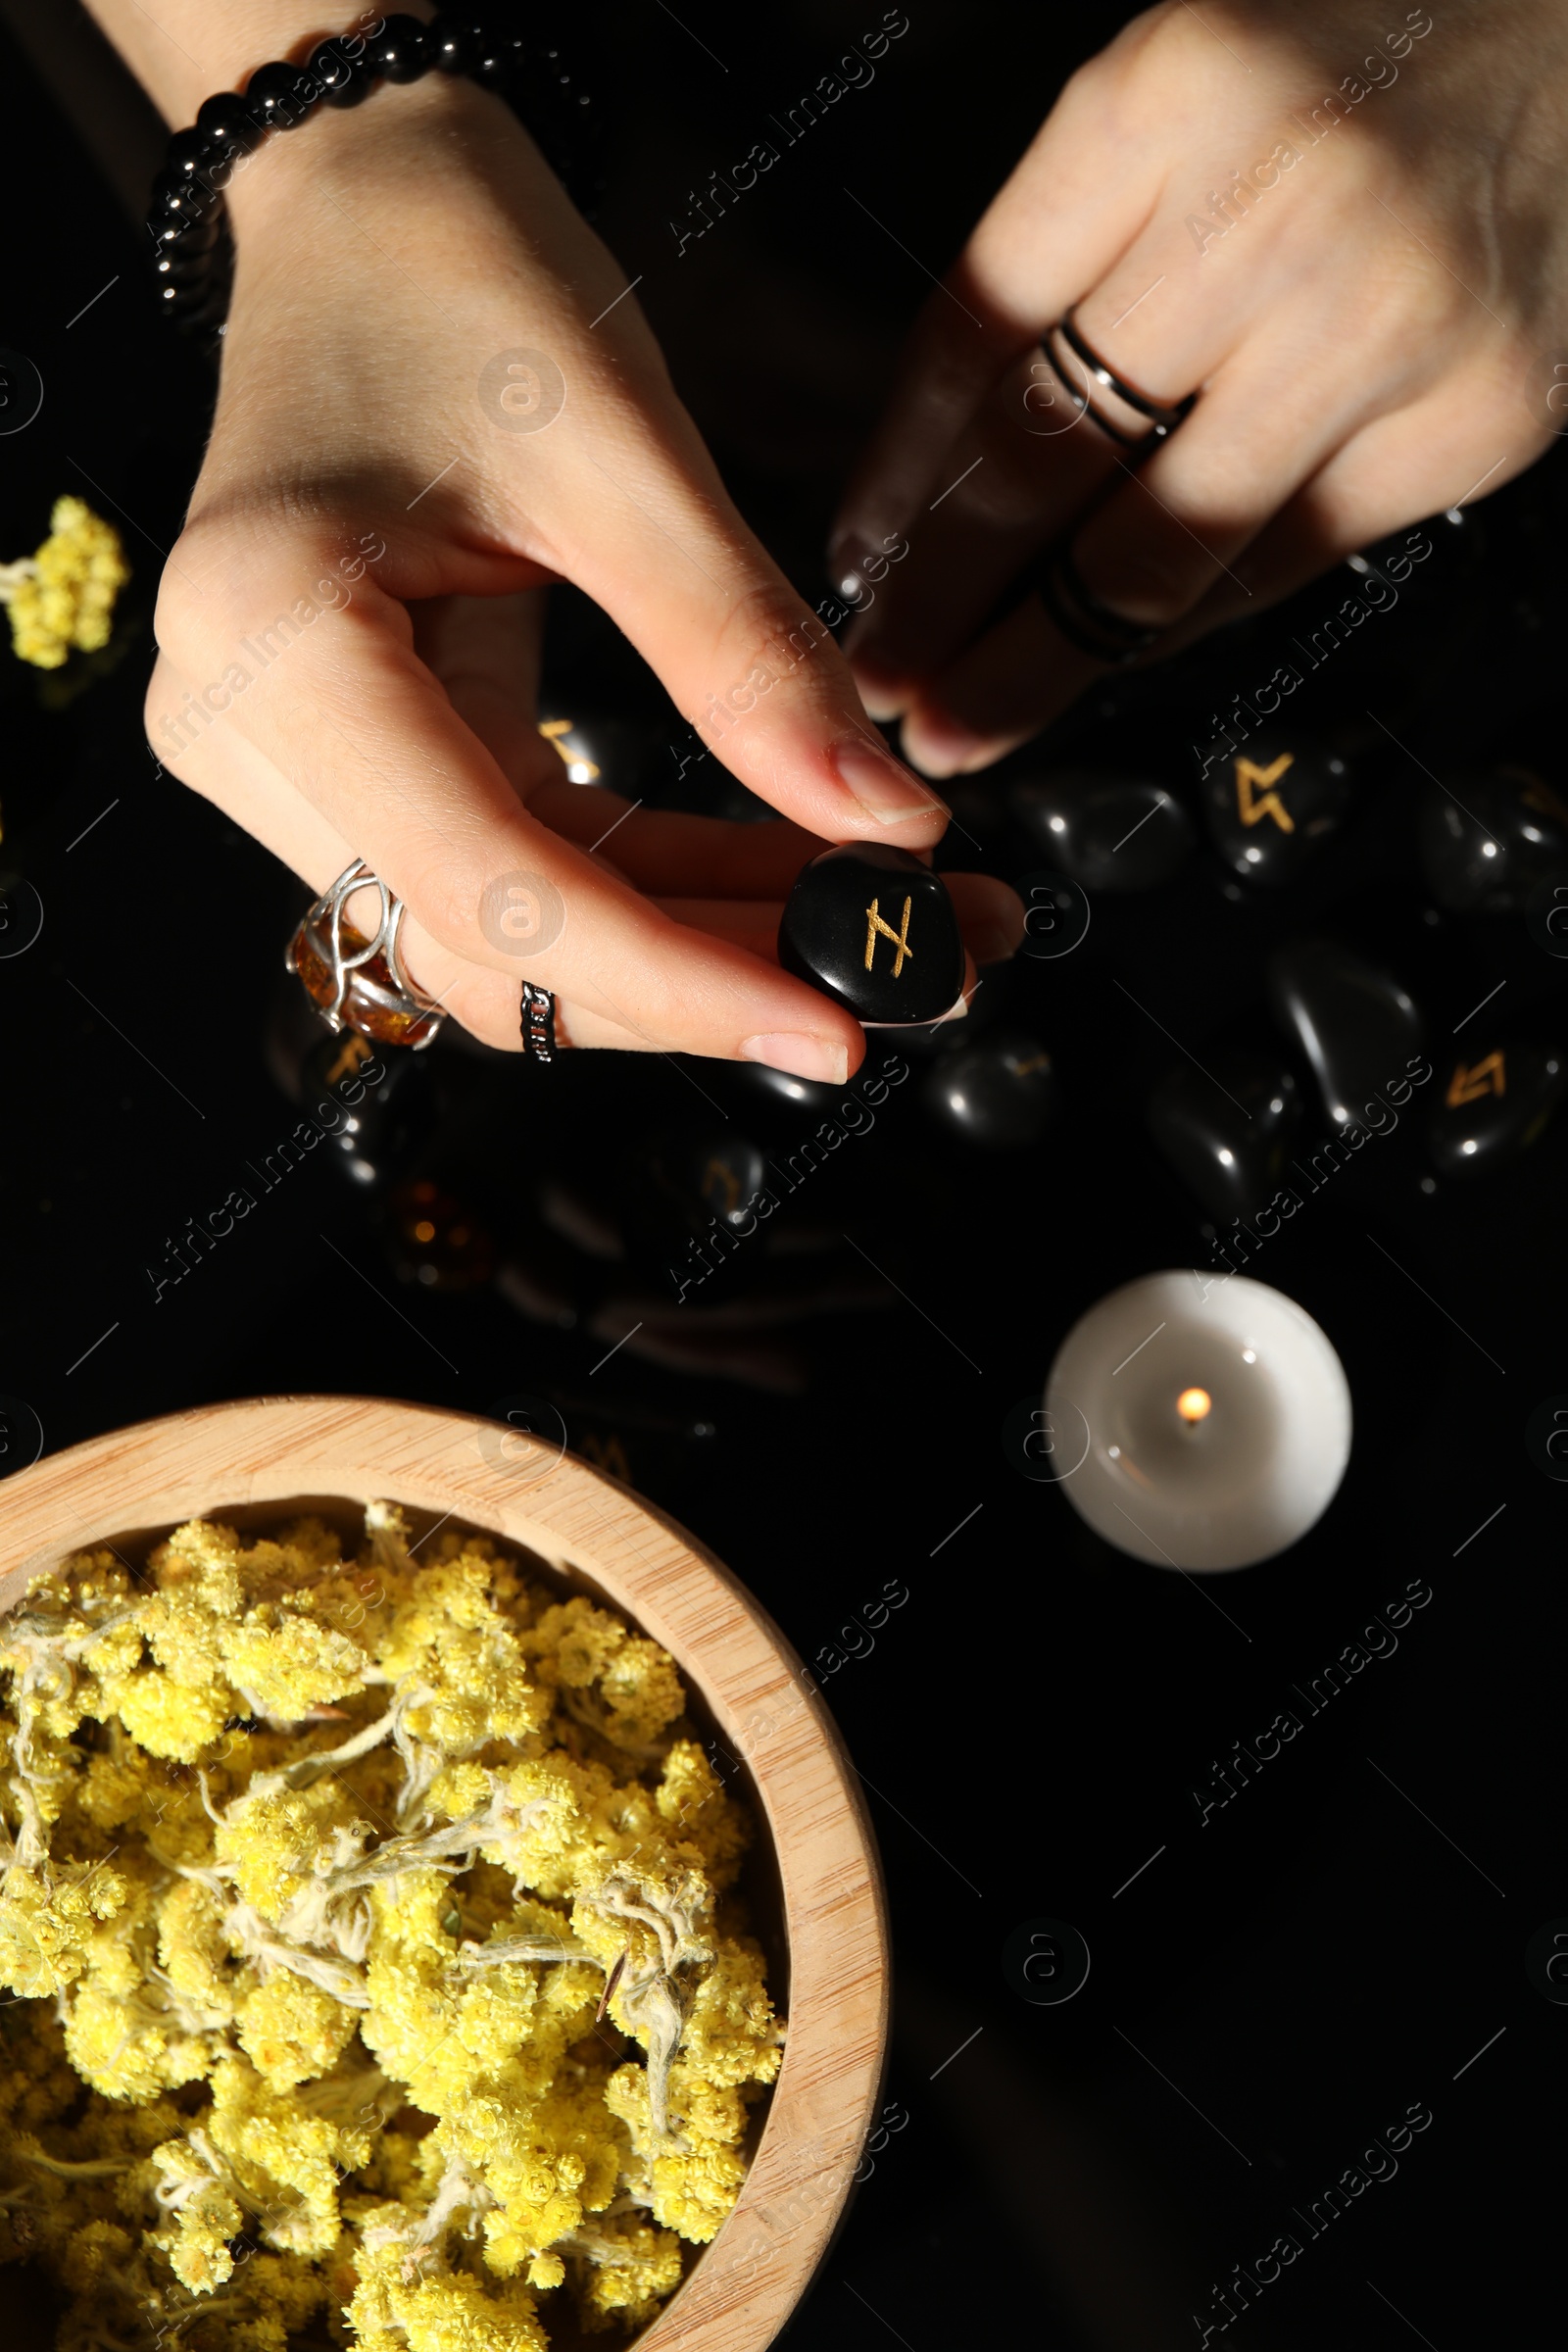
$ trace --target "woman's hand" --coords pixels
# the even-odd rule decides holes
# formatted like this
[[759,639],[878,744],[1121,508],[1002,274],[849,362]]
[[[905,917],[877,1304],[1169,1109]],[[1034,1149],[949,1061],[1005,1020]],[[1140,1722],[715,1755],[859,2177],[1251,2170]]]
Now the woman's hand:
[[[797,870],[824,843],[863,837],[928,850],[947,822],[942,803],[885,752],[824,625],[807,611],[730,505],[615,263],[578,218],[511,114],[488,92],[433,75],[270,139],[228,189],[238,258],[216,421],[187,522],[162,579],[147,731],[164,763],[233,815],[318,889],[361,855],[410,908],[402,940],[409,971],[482,1039],[516,1048],[519,982],[556,991],[563,1042],[759,1059],[811,1078],[843,1080],[864,1051],[858,1024],[770,959],[781,902]],[[717,758],[794,822],[751,827],[633,809],[612,794],[575,785],[535,726],[540,584],[567,577],[600,603],[646,657]],[[1006,955],[1017,938],[1017,903],[1002,884],[970,876],[955,892],[975,957]]]
[[[891,404],[835,525],[831,565],[849,595],[863,556],[904,532],[911,547],[846,647],[872,715],[903,718],[904,752],[934,778],[981,768],[1044,726],[1102,669],[1057,628],[1033,591],[998,614],[1004,592],[1043,550],[1067,545],[1092,606],[1161,633],[1156,654],[1285,596],[1331,564],[1406,523],[1494,489],[1534,461],[1568,416],[1568,19],[1550,0],[1465,0],[1369,18],[1361,0],[1176,0],[1140,18],[1075,77],[918,322]],[[1139,463],[1098,426],[1043,356],[1042,336],[1075,305],[1078,333],[1119,378],[1160,405],[1200,395],[1190,416]],[[1092,401],[1124,429],[1143,429],[1139,416],[1091,383]]]

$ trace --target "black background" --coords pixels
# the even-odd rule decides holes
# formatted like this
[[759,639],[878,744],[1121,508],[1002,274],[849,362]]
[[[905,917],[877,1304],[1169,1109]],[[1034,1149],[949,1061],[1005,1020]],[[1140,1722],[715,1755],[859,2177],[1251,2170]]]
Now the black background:
[[[33,1408],[51,1451],[104,1429],[227,1396],[306,1390],[393,1395],[482,1412],[518,1390],[554,1399],[577,1449],[619,1462],[747,1580],[809,1660],[891,1576],[910,1599],[826,1689],[867,1784],[889,1877],[898,1966],[890,2094],[906,2109],[795,2327],[814,2342],[935,2347],[1004,2324],[1063,2352],[1196,2342],[1192,2314],[1415,2101],[1434,2122],[1233,2330],[1257,2347],[1494,2342],[1549,2289],[1567,2018],[1529,1985],[1525,1941],[1568,1903],[1545,1801],[1560,1788],[1562,1491],[1527,1457],[1526,1419],[1568,1381],[1560,1329],[1567,1120],[1489,1182],[1424,1190],[1420,1122],[1409,1118],[1289,1226],[1255,1267],[1317,1315],[1347,1365],[1357,1419],[1351,1469],[1322,1523],[1283,1558],[1230,1578],[1194,1582],[1121,1557],[1004,1458],[1001,1429],[1088,1303],[1140,1272],[1208,1261],[1196,1207],[1146,1138],[1143,1103],[1175,1054],[1146,1005],[1200,1057],[1269,1037],[1263,960],[1293,931],[1328,930],[1395,970],[1424,1007],[1440,1075],[1455,1022],[1502,980],[1496,1035],[1464,1032],[1472,1059],[1505,1035],[1568,1043],[1567,974],[1513,917],[1464,924],[1432,908],[1414,850],[1425,772],[1465,759],[1527,758],[1561,782],[1561,453],[1434,539],[1422,577],[1308,684],[1299,715],[1362,732],[1354,818],[1288,897],[1229,897],[1206,851],[1162,892],[1098,899],[1083,947],[994,983],[1056,1063],[1062,1109],[1037,1148],[985,1156],[942,1132],[906,1083],[791,1213],[804,1256],[735,1277],[747,1328],[693,1300],[681,1366],[610,1346],[637,1312],[541,1219],[541,1186],[611,1204],[656,1133],[727,1124],[786,1148],[808,1129],[728,1066],[581,1055],[548,1072],[438,1046],[441,1115],[421,1164],[563,1306],[543,1321],[498,1287],[402,1280],[384,1204],[319,1151],[157,1304],[148,1269],[293,1126],[291,1004],[277,965],[302,894],[248,839],[156,767],[140,727],[156,577],[198,466],[210,378],[153,317],[136,230],[21,58],[4,51],[0,136],[15,190],[2,341],[31,355],[47,386],[38,421],[0,443],[0,557],[35,546],[56,494],[77,490],[121,524],[136,575],[111,648],[46,679],[0,654],[0,858],[42,895],[42,937],[0,970],[5,1067],[3,1392]],[[849,199],[853,187],[926,267],[940,270],[1109,13],[1052,30],[992,0],[919,7],[881,70],[708,237],[673,258],[687,188],[727,165],[881,13],[823,4],[766,24],[692,2],[680,15],[629,7],[598,26],[614,173],[603,224],[749,517],[813,600],[832,502],[928,280]],[[1258,679],[1350,584],[1347,577],[1071,716],[1054,748],[1105,763],[1137,757],[1184,791],[1206,715]],[[1415,1578],[1433,1592],[1398,1642],[1206,1827],[1189,1793]],[[656,791],[680,721],[609,626],[562,596],[548,678],[552,708],[635,722]],[[1030,2007],[1004,1978],[1002,1947],[1021,1922],[1068,1920],[1094,1955],[1086,1987],[1063,2007]],[[956,805],[999,871],[1023,869],[984,791]],[[761,1300],[837,1293],[795,1324],[763,1322]]]

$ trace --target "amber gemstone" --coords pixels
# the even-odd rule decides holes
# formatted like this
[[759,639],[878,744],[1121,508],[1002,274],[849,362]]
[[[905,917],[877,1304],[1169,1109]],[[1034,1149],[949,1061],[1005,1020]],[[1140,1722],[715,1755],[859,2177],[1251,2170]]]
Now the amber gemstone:
[[[434,1035],[443,1017],[440,1008],[406,1011],[376,1001],[371,989],[393,996],[400,993],[383,955],[379,953],[348,973],[340,1021],[382,1043],[417,1048]],[[335,993],[330,962],[322,956],[307,926],[302,924],[290,944],[289,962],[314,1002],[329,1017]],[[346,955],[360,954],[368,942],[351,923],[343,922],[340,935]]]

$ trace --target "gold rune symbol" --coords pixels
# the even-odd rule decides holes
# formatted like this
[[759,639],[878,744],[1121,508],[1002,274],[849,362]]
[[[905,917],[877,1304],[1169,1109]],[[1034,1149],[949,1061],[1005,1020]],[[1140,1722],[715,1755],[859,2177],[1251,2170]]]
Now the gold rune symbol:
[[1287,752],[1282,754],[1265,768],[1239,755],[1234,761],[1239,813],[1244,824],[1253,826],[1267,813],[1283,832],[1295,832],[1295,822],[1277,793],[1271,789],[1294,763],[1296,755]]
[[1456,1107],[1483,1099],[1490,1091],[1499,1097],[1505,1094],[1505,1061],[1503,1050],[1498,1049],[1469,1069],[1462,1061],[1456,1067],[1446,1098],[1447,1106]]
[[540,723],[537,730],[541,737],[550,742],[557,753],[571,773],[571,781],[579,783],[593,783],[600,779],[601,771],[597,763],[583,759],[569,750],[562,739],[574,730],[571,719],[554,719]]
[[361,1064],[372,1057],[372,1050],[367,1038],[356,1032],[350,1032],[326,1074],[324,1082],[330,1086],[346,1075],[352,1075]]
[[701,1189],[704,1200],[713,1204],[718,1194],[722,1193],[723,1199],[720,1213],[727,1217],[733,1214],[740,1198],[740,1182],[735,1172],[715,1155],[710,1158],[704,1172]]
[[605,1439],[590,1431],[584,1435],[582,1442],[583,1451],[605,1471],[629,1486],[633,1484],[629,1463],[621,1438],[617,1433],[612,1433]]
[[880,915],[878,899],[874,898],[867,909],[868,924],[863,967],[868,971],[872,970],[876,940],[879,933],[895,943],[896,952],[892,977],[901,977],[904,961],[914,954],[907,941],[907,928],[910,917],[912,900],[906,896],[904,902],[901,930],[895,931]]

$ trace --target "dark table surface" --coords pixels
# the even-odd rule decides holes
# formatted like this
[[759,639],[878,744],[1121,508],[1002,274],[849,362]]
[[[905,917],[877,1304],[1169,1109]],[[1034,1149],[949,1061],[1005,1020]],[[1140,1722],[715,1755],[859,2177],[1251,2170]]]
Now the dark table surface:
[[[890,1885],[898,1978],[889,2093],[908,2118],[880,2151],[796,2328],[822,2345],[898,2341],[917,2352],[1004,2326],[1061,2352],[1190,2344],[1224,2281],[1290,2233],[1303,2251],[1236,2326],[1257,2347],[1470,2345],[1509,2338],[1554,2278],[1566,2012],[1532,1987],[1524,1946],[1568,1906],[1548,1789],[1560,1784],[1563,1489],[1526,1452],[1526,1421],[1568,1383],[1562,1299],[1568,1119],[1485,1182],[1432,1185],[1417,1120],[1365,1154],[1283,1232],[1254,1269],[1316,1314],[1346,1363],[1356,1413],[1350,1471],[1321,1523],[1281,1559],[1218,1581],[1142,1567],[1095,1539],[1057,1492],[1017,1475],[1002,1433],[1087,1304],[1141,1272],[1209,1262],[1201,1213],[1148,1138],[1146,1099],[1177,1057],[1270,1041],[1263,965],[1282,939],[1326,931],[1397,973],[1423,1009],[1440,1072],[1465,1015],[1494,990],[1503,1035],[1568,1044],[1568,966],[1540,952],[1517,914],[1468,922],[1435,908],[1414,849],[1421,798],[1458,762],[1523,759],[1561,783],[1564,467],[1560,454],[1434,539],[1423,578],[1308,682],[1298,718],[1360,736],[1353,817],[1290,891],[1237,893],[1204,849],[1162,890],[1096,897],[1091,934],[1070,957],[1024,962],[993,993],[1054,1057],[1061,1106],[1038,1145],[981,1153],[931,1119],[915,1073],[779,1221],[799,1253],[746,1266],[713,1307],[651,1276],[645,1334],[603,1360],[646,1294],[580,1249],[584,1217],[616,1216],[642,1152],[723,1126],[785,1153],[812,1124],[728,1066],[581,1055],[548,1072],[439,1044],[414,1175],[438,1186],[442,1259],[397,1236],[398,1200],[318,1151],[160,1297],[170,1248],[293,1128],[302,1036],[278,954],[303,894],[251,841],[157,766],[140,726],[155,585],[198,463],[211,378],[152,317],[136,233],[43,88],[13,53],[0,58],[0,139],[16,188],[3,339],[43,371],[37,421],[0,442],[0,558],[30,550],[68,489],[119,521],[136,571],[111,648],[45,678],[0,654],[0,857],[42,900],[37,942],[0,962],[5,1213],[0,1392],[46,1447],[211,1399],[288,1390],[392,1395],[486,1413],[523,1391],[559,1410],[571,1443],[680,1517],[756,1590],[824,1683],[869,1792]],[[604,225],[749,516],[812,599],[833,497],[928,282],[844,194],[851,185],[923,265],[940,269],[1105,18],[1031,27],[998,0],[920,7],[887,65],[714,234],[676,258],[667,217],[861,27],[837,0],[750,27],[693,0],[681,20],[730,65],[722,77],[665,12],[626,9],[600,24],[617,160]],[[1346,577],[1078,712],[1007,771],[1134,761],[1192,798],[1191,743],[1349,583]],[[624,722],[609,764],[672,806],[676,714],[608,624],[564,595],[551,631],[551,707]],[[1193,1793],[1415,1579],[1432,1598],[1271,1766],[1206,1821]],[[1076,1998],[1031,2005],[1003,1970],[1008,1935],[1041,1917],[1071,1923],[1093,1956]],[[1316,2235],[1311,2203],[1415,2106],[1432,2122]],[[1029,864],[984,791],[958,807],[996,871]],[[839,1629],[891,1577],[910,1597],[855,1658]]]

